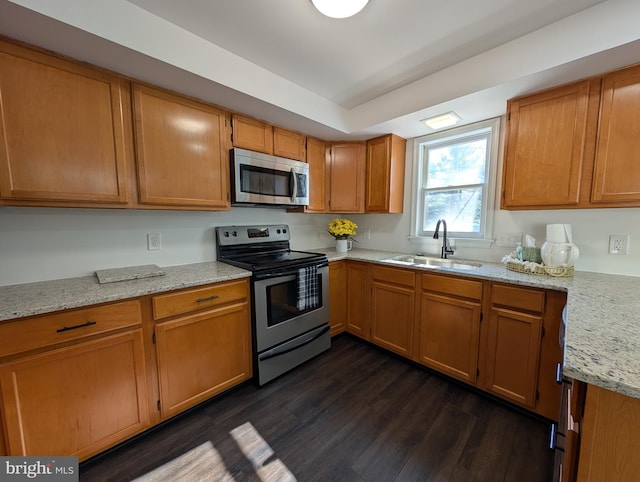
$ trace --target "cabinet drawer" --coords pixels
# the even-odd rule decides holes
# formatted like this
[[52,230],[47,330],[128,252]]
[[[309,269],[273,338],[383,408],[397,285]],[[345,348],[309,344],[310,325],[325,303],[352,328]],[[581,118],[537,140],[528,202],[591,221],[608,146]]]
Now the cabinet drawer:
[[538,290],[494,284],[492,290],[491,300],[493,305],[501,305],[537,313],[541,313],[544,311],[545,297],[545,293]]
[[204,287],[156,296],[152,297],[153,313],[154,319],[157,320],[202,309],[212,307],[246,299],[249,297],[247,280],[225,283],[221,283]]
[[141,324],[142,320],[140,301],[134,300],[125,302],[101,306],[62,312],[57,314],[21,319],[0,324],[0,358],[6,356],[79,339],[94,335]]
[[413,287],[415,286],[415,273],[412,271],[373,265],[371,268],[371,275],[372,279],[402,285]]
[[422,289],[476,300],[481,300],[482,296],[482,282],[444,276],[429,274],[422,275]]

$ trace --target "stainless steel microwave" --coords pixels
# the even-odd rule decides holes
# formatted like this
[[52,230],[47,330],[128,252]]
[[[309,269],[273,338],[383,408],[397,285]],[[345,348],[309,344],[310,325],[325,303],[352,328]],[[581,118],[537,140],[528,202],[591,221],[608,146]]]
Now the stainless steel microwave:
[[238,148],[234,148],[230,152],[232,205],[269,205],[300,206],[309,205],[309,167],[306,163]]

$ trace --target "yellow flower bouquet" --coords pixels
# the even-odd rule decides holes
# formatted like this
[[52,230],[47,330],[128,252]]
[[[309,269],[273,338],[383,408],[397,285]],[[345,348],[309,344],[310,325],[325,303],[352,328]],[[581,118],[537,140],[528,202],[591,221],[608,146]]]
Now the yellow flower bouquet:
[[357,225],[353,222],[345,218],[337,218],[328,223],[328,233],[332,236],[337,240],[345,240],[352,236],[356,235]]

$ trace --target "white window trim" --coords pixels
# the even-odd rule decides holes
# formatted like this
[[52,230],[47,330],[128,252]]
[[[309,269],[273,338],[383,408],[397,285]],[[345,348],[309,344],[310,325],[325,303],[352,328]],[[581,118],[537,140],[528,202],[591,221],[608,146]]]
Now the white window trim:
[[422,242],[429,238],[425,236],[419,236],[418,232],[420,223],[419,218],[420,216],[418,198],[422,176],[422,167],[420,161],[420,145],[425,142],[430,142],[440,139],[462,137],[477,130],[488,128],[492,129],[490,138],[491,142],[486,200],[486,204],[483,208],[485,217],[485,222],[482,237],[470,238],[451,238],[452,244],[457,247],[490,248],[494,241],[492,238],[495,208],[496,178],[499,150],[500,117],[483,121],[431,134],[414,139],[413,151],[413,176],[411,206],[411,231],[408,238],[413,242]]

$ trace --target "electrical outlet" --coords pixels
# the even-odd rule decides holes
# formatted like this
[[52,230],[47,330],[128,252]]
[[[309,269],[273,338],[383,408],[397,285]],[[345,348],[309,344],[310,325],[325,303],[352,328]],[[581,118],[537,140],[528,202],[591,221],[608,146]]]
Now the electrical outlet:
[[523,232],[515,232],[513,233],[497,233],[495,239],[494,246],[515,248],[517,242],[523,242]]
[[148,233],[147,236],[148,246],[148,250],[159,250],[162,248],[161,235],[160,233]]
[[625,255],[629,254],[630,235],[609,235],[609,254],[620,255]]

